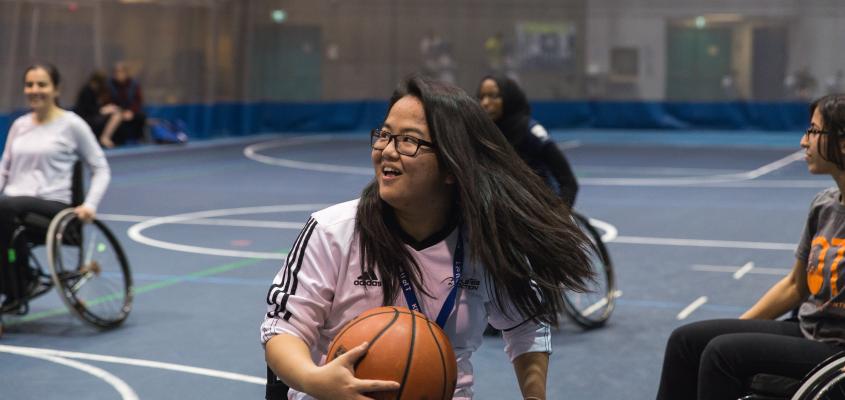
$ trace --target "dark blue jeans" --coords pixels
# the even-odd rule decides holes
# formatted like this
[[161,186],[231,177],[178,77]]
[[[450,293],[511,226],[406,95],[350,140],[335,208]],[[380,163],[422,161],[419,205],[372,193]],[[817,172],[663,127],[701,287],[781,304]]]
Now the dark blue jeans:
[[657,400],[707,400],[711,399],[734,400],[743,396],[745,383],[752,375],[763,373],[800,379],[816,365],[845,348],[840,346],[807,339],[802,335],[797,321],[784,321],[724,319],[695,322],[679,327],[671,335],[667,343]]

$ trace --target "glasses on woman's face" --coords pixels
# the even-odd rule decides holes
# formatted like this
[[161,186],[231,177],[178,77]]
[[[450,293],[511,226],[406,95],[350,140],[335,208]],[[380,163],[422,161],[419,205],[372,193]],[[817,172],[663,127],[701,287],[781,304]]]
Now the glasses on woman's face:
[[398,153],[406,156],[413,157],[417,155],[420,146],[425,146],[429,148],[433,148],[433,143],[428,141],[411,136],[398,134],[393,134],[383,129],[373,129],[371,132],[371,145],[374,150],[383,150],[388,146],[391,141],[395,140],[395,147]]
[[805,135],[825,135],[829,134],[829,132],[815,126],[811,126],[805,131]]

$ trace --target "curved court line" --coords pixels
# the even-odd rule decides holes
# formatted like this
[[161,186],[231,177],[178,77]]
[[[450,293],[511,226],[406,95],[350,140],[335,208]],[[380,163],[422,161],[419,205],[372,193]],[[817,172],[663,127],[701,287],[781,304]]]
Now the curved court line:
[[270,165],[279,166],[312,171],[353,174],[358,175],[366,175],[370,176],[374,174],[373,168],[369,167],[367,168],[319,163],[305,162],[267,156],[257,153],[260,151],[270,148],[287,146],[292,145],[306,144],[312,142],[323,142],[328,141],[336,137],[336,135],[315,135],[306,137],[299,137],[290,139],[276,140],[250,145],[245,148],[243,152],[244,156],[255,161]]
[[[10,353],[46,359],[48,357],[61,359],[65,361],[74,362],[64,358],[79,359],[109,363],[166,370],[248,383],[266,385],[266,378],[262,378],[248,375],[205,368],[195,367],[179,364],[139,359],[57,350],[42,348],[0,345],[0,352]],[[88,366],[101,371],[110,376],[110,374],[96,367]]]
[[41,349],[14,346],[0,345],[0,352],[4,352],[29,357],[41,359],[76,369],[94,376],[104,381],[113,387],[121,396],[122,400],[138,400],[139,398],[133,389],[124,381],[110,373],[100,368],[87,364],[63,358],[54,352]]
[[618,231],[616,227],[607,222],[591,218],[588,218],[588,222],[594,227],[602,231],[601,240],[606,243],[615,240],[618,236]]
[[[269,259],[284,259],[286,253],[240,251],[179,244],[150,238],[142,234],[143,230],[159,225],[179,223],[186,221],[223,216],[259,213],[308,211],[318,210],[327,206],[318,204],[295,204],[290,205],[260,206],[210,210],[154,218],[132,225],[127,231],[128,236],[137,242],[151,246],[170,250],[190,253],[231,257]],[[297,225],[297,230],[303,225]]]
[[[580,178],[579,182],[587,185],[606,186],[685,186],[703,184],[717,184],[732,183],[752,180],[768,174],[804,157],[805,150],[799,150],[782,158],[752,170],[738,173],[670,178]],[[248,158],[266,164],[313,171],[354,174],[359,175],[372,175],[372,168],[365,168],[322,163],[304,162],[267,156],[258,153],[258,151],[270,148],[321,141],[328,141],[337,135],[315,135],[313,136],[270,141],[254,144],[246,147],[243,153]]]
[[[261,150],[292,145],[296,145],[307,144],[313,142],[324,142],[339,137],[336,135],[314,135],[278,140],[274,140],[250,145],[246,147],[243,152],[244,156],[255,161],[270,165],[322,172],[343,173],[369,176],[373,175],[373,168],[369,167],[366,168],[362,167],[346,166],[331,164],[297,161],[283,158],[267,156],[259,153]],[[577,148],[582,144],[578,141],[574,140],[561,143],[557,146],[563,150]]]

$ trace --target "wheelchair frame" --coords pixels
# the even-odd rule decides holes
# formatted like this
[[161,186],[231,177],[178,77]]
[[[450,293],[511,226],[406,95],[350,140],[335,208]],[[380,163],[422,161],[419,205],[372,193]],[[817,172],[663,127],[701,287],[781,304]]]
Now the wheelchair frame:
[[[68,283],[78,283],[89,278],[91,273],[99,275],[100,269],[96,262],[90,262],[94,268],[86,267],[81,236],[74,239],[80,242],[73,245],[73,238],[64,236],[75,228],[66,229],[72,224],[79,223],[72,207],[61,211],[51,220],[36,214],[30,214],[23,217],[13,235],[9,248],[25,248],[28,253],[29,269],[15,272],[20,274],[33,273],[29,287],[19,287],[14,290],[24,291],[18,298],[16,304],[8,309],[0,309],[0,336],[3,332],[2,314],[7,313],[22,315],[28,314],[30,301],[42,295],[55,286],[63,302],[72,313],[87,323],[99,328],[110,328],[120,325],[126,318],[131,310],[133,290],[130,266],[123,250],[113,233],[100,221],[95,219],[90,222],[109,244],[120,266],[123,285],[123,304],[116,318],[104,318],[91,311],[84,301],[75,296],[76,288],[71,287]],[[83,202],[83,168],[81,162],[77,161],[74,166],[72,178],[72,203],[75,207]],[[64,244],[80,246],[78,264],[66,269],[63,259],[60,255]],[[49,273],[32,250],[41,244],[46,245]],[[38,233],[45,225],[47,229],[44,241],[33,240],[33,233]],[[19,240],[26,240],[19,246]],[[20,280],[10,284],[18,285]]]
[[[827,358],[806,374],[802,380],[797,382],[798,386],[797,390],[791,395],[785,393],[778,395],[753,393],[740,398],[740,400],[845,400],[845,351],[842,351]],[[786,378],[773,376],[772,377],[786,379]]]
[[577,294],[564,290],[564,306],[567,314],[573,322],[585,329],[593,329],[603,326],[610,317],[615,305],[616,287],[614,269],[609,253],[598,230],[589,223],[589,218],[573,210],[571,213],[573,218],[582,230],[588,237],[594,246],[591,250],[595,252],[602,265],[592,265],[596,269],[596,282],[606,282],[605,294],[599,302],[583,307],[571,298]]
[[[23,223],[14,233],[11,248],[21,248],[25,246],[28,252],[29,271],[16,271],[20,273],[33,273],[33,282],[27,287],[20,289],[26,292],[17,300],[16,308],[4,312],[13,312],[18,315],[25,315],[29,310],[29,302],[55,287],[64,303],[72,313],[87,323],[99,328],[110,328],[120,325],[130,313],[133,294],[130,268],[124,252],[112,232],[99,219],[90,222],[109,244],[119,264],[121,274],[123,303],[117,316],[110,318],[103,317],[92,311],[85,301],[75,296],[78,283],[100,273],[99,265],[92,261],[85,265],[85,256],[80,238],[67,238],[67,233],[75,228],[68,226],[79,222],[72,207],[62,211],[51,220],[44,242],[46,247],[49,271],[44,266],[39,258],[32,250],[43,244],[29,240],[29,231],[34,229]],[[68,268],[60,255],[63,246],[68,245],[79,246],[79,253],[76,264]],[[26,240],[23,245],[15,246],[16,241]],[[0,318],[0,333],[2,333],[2,322]],[[95,269],[86,265],[95,265]]]

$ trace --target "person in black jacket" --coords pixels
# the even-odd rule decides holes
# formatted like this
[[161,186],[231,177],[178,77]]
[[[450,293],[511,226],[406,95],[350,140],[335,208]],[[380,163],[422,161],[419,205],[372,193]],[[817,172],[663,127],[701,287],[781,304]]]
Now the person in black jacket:
[[570,208],[574,205],[578,188],[577,181],[566,158],[548,134],[544,127],[532,119],[530,107],[525,94],[515,81],[504,76],[488,75],[481,79],[478,89],[477,96],[481,105],[525,162],[541,176]]
[[[98,138],[102,137],[104,132],[113,132],[120,120],[119,115],[113,115],[108,112],[109,108],[106,107],[110,100],[109,91],[107,85],[107,76],[101,71],[94,71],[79,92],[73,110],[78,115],[84,119]],[[107,133],[107,137],[111,137],[111,133]]]

